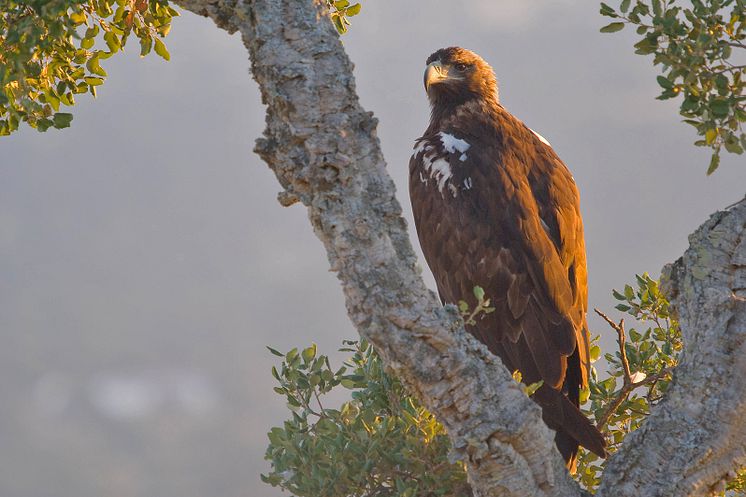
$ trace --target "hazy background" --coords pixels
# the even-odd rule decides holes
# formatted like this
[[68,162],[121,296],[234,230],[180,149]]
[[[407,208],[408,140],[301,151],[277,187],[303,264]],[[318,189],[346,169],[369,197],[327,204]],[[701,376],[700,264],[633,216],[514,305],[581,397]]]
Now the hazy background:
[[[281,208],[274,198],[280,188],[265,165],[250,150],[263,129],[264,113],[255,84],[249,79],[247,55],[238,38],[215,29],[211,22],[187,13],[175,21],[168,43],[173,58],[169,64],[154,56],[140,60],[134,47],[104,63],[110,77],[96,100],[80,97],[72,129],[41,134],[27,128],[0,143],[0,497],[224,497],[281,495],[260,482],[267,429],[283,420],[286,412],[280,397],[273,393],[267,344],[282,349],[317,342],[322,352],[331,352],[354,333],[346,318],[341,292],[301,207]],[[547,138],[572,170],[581,191],[589,263],[590,305],[611,310],[609,292],[645,270],[657,276],[662,265],[683,253],[688,235],[712,212],[741,198],[746,190],[744,159],[728,155],[715,176],[706,178],[707,151],[693,148],[694,130],[678,122],[675,103],[654,101],[658,91],[650,59],[632,54],[633,35],[601,35],[597,3],[585,0],[544,1],[484,0],[469,2],[368,0],[343,41],[356,66],[358,90],[364,106],[380,118],[379,135],[407,217],[406,170],[412,144],[426,126],[428,111],[422,85],[423,62],[434,49],[455,44],[476,50],[496,69],[505,106]],[[597,319],[590,319],[595,332],[612,335]]]

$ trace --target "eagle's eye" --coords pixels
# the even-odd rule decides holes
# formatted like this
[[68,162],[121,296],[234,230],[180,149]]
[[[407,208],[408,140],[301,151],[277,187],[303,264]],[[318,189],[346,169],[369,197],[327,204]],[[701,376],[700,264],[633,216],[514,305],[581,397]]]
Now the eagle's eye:
[[464,71],[468,66],[467,64],[463,63],[458,63],[453,66],[459,71]]

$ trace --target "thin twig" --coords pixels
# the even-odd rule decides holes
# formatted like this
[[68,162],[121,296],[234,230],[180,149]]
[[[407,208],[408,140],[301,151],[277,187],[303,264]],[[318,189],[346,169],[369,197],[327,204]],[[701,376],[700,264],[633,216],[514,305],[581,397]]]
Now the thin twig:
[[320,397],[315,387],[313,387],[313,392],[320,409],[321,415],[321,417],[326,417],[324,413],[325,410],[321,402]]
[[617,332],[622,364],[624,372],[624,381],[625,385],[632,383],[631,372],[625,348],[626,334],[624,326],[624,319],[622,318],[618,324],[613,321],[604,313],[595,307],[594,311],[601,317]]
[[626,336],[623,317],[618,324],[612,320],[605,313],[594,307],[594,311],[602,318],[617,332],[620,351],[621,361],[624,373],[623,378],[623,385],[616,397],[608,406],[604,412],[597,421],[597,427],[602,433],[606,431],[605,426],[612,415],[628,397],[631,392],[638,387],[655,383],[665,376],[671,373],[672,368],[665,368],[654,375],[650,375],[639,381],[633,383],[631,371],[625,348]]
[[723,74],[727,72],[738,72],[742,71],[746,69],[746,65],[730,65],[729,67],[723,68],[725,69],[714,71],[716,70],[711,70],[709,71],[713,74]]

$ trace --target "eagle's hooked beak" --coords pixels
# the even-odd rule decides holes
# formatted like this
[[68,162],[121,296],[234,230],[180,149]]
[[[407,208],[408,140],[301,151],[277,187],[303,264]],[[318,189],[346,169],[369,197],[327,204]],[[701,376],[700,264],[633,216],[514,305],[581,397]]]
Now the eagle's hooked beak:
[[448,71],[447,67],[442,65],[440,61],[436,60],[427,65],[424,75],[424,85],[427,93],[429,89],[432,85],[442,82],[448,78]]

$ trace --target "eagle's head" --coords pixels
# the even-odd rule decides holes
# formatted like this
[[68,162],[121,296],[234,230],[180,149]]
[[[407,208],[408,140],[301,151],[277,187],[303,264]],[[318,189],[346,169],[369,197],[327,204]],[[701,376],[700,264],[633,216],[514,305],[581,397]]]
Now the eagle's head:
[[433,107],[458,105],[470,100],[478,99],[498,103],[498,93],[497,82],[492,67],[478,55],[471,51],[460,47],[450,47],[438,50],[428,57],[426,62],[427,66],[424,76],[424,85],[430,101]]

